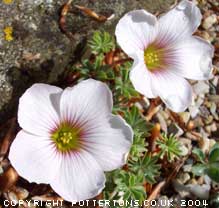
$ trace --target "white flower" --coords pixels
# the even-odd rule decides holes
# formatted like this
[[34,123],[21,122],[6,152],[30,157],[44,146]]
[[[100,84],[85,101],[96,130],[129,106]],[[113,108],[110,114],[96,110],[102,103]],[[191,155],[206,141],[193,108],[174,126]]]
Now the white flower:
[[23,129],[18,133],[10,148],[9,157],[12,165],[17,171],[19,175],[25,178],[30,182],[43,183],[50,184],[54,191],[68,201],[77,201],[91,198],[99,194],[105,186],[105,178],[104,171],[109,171],[121,167],[126,163],[125,158],[132,144],[133,134],[132,130],[128,124],[119,116],[111,114],[113,102],[111,92],[107,86],[101,82],[89,79],[73,87],[66,88],[64,91],[57,87],[44,84],[35,84],[26,91],[20,99],[18,113],[18,122]]
[[153,15],[143,10],[137,10],[127,13],[124,17],[120,19],[115,32],[118,43],[128,56],[134,59],[134,63],[130,73],[130,78],[136,90],[149,98],[154,98],[159,96],[169,108],[176,112],[184,111],[189,105],[192,99],[192,90],[190,85],[184,78],[199,80],[209,79],[212,74],[212,59],[214,52],[213,47],[206,41],[198,37],[192,35],[196,30],[200,24],[202,16],[199,9],[191,2],[186,0],[179,3],[179,5],[158,19]]

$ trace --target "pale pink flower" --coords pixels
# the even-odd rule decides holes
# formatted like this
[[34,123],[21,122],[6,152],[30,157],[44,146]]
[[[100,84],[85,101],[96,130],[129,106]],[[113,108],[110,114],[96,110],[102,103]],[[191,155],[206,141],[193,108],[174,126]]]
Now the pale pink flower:
[[9,157],[12,165],[17,171],[19,175],[31,182],[51,184],[52,189],[67,201],[76,201],[88,199],[97,195],[103,190],[105,183],[105,178],[104,171],[111,171],[124,165],[126,161],[126,157],[132,143],[133,135],[131,127],[119,116],[111,114],[113,103],[112,98],[112,94],[107,85],[101,82],[89,79],[73,87],[69,87],[64,90],[54,86],[43,84],[35,84],[26,91],[20,99],[18,113],[18,122],[23,129],[18,133],[10,148]]
[[194,3],[184,0],[167,13],[158,19],[153,15],[144,10],[136,10],[128,13],[120,19],[115,32],[118,43],[127,55],[134,59],[134,63],[130,73],[130,78],[136,90],[149,98],[154,98],[159,96],[169,108],[176,112],[184,111],[189,105],[192,99],[192,90],[190,85],[185,79],[203,80],[211,78],[212,72],[212,59],[214,52],[214,48],[206,41],[198,37],[192,35],[200,25],[202,16],[199,9]]

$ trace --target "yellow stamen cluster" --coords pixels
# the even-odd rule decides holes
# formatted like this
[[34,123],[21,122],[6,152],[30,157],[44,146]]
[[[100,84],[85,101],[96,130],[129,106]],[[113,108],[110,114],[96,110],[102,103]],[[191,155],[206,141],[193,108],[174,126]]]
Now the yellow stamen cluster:
[[144,60],[146,65],[149,71],[150,69],[150,71],[159,70],[164,64],[163,57],[164,53],[163,55],[163,50],[160,49],[155,46],[151,45],[152,46],[149,46],[145,49],[144,54]]
[[75,135],[71,132],[63,132],[65,133],[61,132],[59,135],[59,139],[58,137],[57,141],[64,144],[69,144],[69,142],[73,139]]
[[6,41],[12,41],[13,39],[13,34],[12,36],[13,32],[13,28],[9,26],[10,27],[6,27],[4,30],[5,38]]
[[65,125],[61,125],[54,133],[52,133],[51,137],[52,139],[55,143],[58,149],[63,152],[74,150],[78,149],[80,145],[79,144],[80,134],[80,130],[72,127],[66,124],[63,124]]
[[147,64],[150,64],[148,65],[153,64],[154,64],[159,61],[158,56],[156,53],[150,52],[145,54],[145,59],[147,60]]

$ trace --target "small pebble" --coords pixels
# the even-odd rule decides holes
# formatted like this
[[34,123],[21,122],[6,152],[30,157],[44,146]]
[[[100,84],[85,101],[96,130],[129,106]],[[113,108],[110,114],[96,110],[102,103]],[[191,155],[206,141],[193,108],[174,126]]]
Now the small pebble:
[[173,183],[172,183],[175,190],[175,191],[179,193],[180,197],[182,197],[182,198],[190,196],[189,188],[185,186],[185,185],[181,183],[177,180],[174,180]]
[[202,150],[204,154],[207,154],[209,152],[210,148],[210,139],[206,138],[207,137],[202,137],[199,144],[200,145],[200,149]]
[[17,197],[19,200],[23,200],[27,198],[29,194],[29,192],[25,189],[20,187],[16,187],[14,190],[14,192],[16,192]]
[[183,171],[186,172],[191,172],[192,170],[192,164],[187,164],[183,166]]
[[159,122],[162,130],[166,133],[167,133],[167,125],[166,121],[161,113],[158,112],[157,115],[156,115]]
[[215,14],[213,14],[209,16],[205,19],[204,18],[203,25],[202,23],[203,28],[207,30],[213,26],[213,24],[217,23],[217,15]]
[[168,132],[172,133],[173,134],[177,137],[181,137],[179,136],[183,135],[184,132],[177,124],[173,123],[168,127]]
[[190,175],[187,173],[180,173],[178,177],[177,178],[180,182],[180,183],[184,184],[188,182],[190,179]]
[[195,125],[193,121],[189,121],[188,125],[187,126],[188,131],[189,130],[193,130],[195,127]]
[[199,81],[194,85],[193,86],[193,90],[195,93],[196,94],[200,96],[200,94],[205,94],[209,92],[209,83],[208,83],[205,81]]
[[182,118],[184,123],[187,124],[188,120],[189,122],[190,117],[190,113],[188,112],[183,112],[181,113],[180,114],[181,118]]

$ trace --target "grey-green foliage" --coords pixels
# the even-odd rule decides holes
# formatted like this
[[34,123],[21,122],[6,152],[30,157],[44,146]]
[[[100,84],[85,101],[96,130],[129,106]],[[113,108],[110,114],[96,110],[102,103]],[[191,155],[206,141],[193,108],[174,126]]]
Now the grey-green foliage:
[[102,31],[95,31],[91,40],[87,42],[89,43],[88,44],[92,50],[92,52],[99,55],[105,53],[109,52],[111,50],[115,47],[114,40],[114,39],[108,32]]
[[162,158],[165,156],[166,156],[168,161],[171,162],[176,158],[178,158],[181,154],[181,146],[182,146],[178,139],[173,135],[166,136],[168,135],[164,134],[163,133],[162,138],[157,139],[157,144],[160,149],[160,158],[164,159]]
[[150,154],[146,154],[143,158],[139,158],[137,162],[134,162],[130,161],[130,169],[137,175],[144,175],[144,178],[145,182],[152,184],[156,183],[156,176],[157,178],[160,174],[160,169],[161,167],[159,163],[158,162],[158,157],[156,156],[151,156]]
[[139,93],[135,91],[133,87],[129,78],[129,72],[133,61],[126,61],[119,66],[119,70],[115,70],[114,66],[104,63],[105,54],[109,52],[115,48],[115,41],[113,37],[109,33],[102,31],[95,31],[92,38],[88,43],[90,48],[91,48],[92,60],[88,59],[83,59],[79,66],[72,68],[73,72],[80,74],[80,79],[92,78],[103,81],[108,84],[113,92],[114,105],[114,109],[121,108],[118,106],[122,104],[126,104],[133,98],[138,98],[140,97]]
[[130,62],[125,62],[120,68],[120,75],[116,80],[115,78],[115,82],[116,92],[117,92],[116,96],[121,96],[121,95],[127,98],[128,99],[135,96],[139,96],[139,95],[135,90],[133,87],[129,78],[129,73],[131,66],[132,63]]
[[130,159],[135,162],[147,152],[147,147],[146,149],[147,144],[145,140],[145,138],[144,133],[138,130],[136,130],[135,133],[132,146],[130,152]]
[[206,174],[213,180],[216,182],[219,182],[219,145],[217,142],[211,149],[207,158],[206,157],[202,150],[197,148],[193,150],[193,154],[196,156],[198,163],[193,166],[192,169],[193,174],[199,176]]
[[125,113],[124,117],[127,122],[131,125],[134,130],[138,130],[142,132],[144,132],[144,136],[149,136],[148,132],[153,128],[153,125],[145,120],[141,115],[138,108],[136,106],[132,106],[134,107],[131,107],[129,111],[125,111]]
[[145,189],[143,185],[144,180],[144,176],[141,174],[142,175],[137,175],[130,172],[122,171],[120,171],[120,172],[116,179],[115,178],[116,189],[118,193],[121,192],[123,193],[123,200],[129,200],[127,201],[136,200],[142,201],[145,199],[146,195]]

